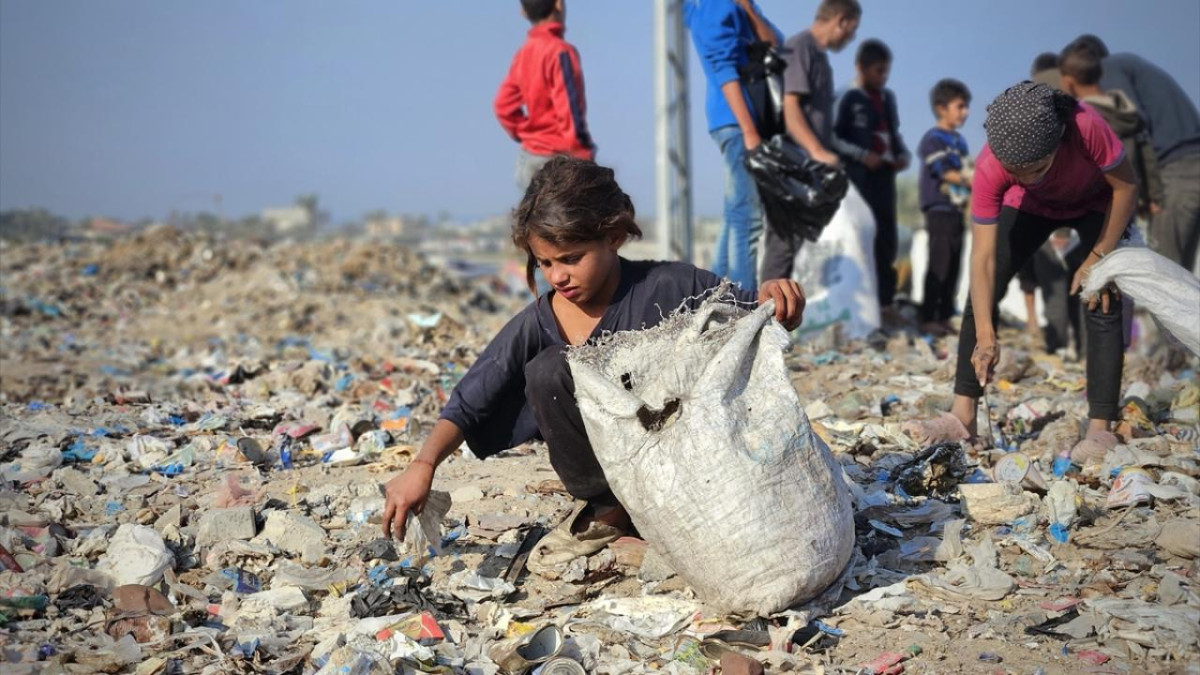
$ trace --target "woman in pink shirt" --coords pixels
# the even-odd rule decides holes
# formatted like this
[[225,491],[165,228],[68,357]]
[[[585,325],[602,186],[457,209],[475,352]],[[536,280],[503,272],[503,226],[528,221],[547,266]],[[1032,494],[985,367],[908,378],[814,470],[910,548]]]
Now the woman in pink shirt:
[[[998,362],[1000,349],[996,339],[999,298],[1017,272],[1059,227],[1075,229],[1081,241],[1072,264],[1077,267],[1070,291],[1076,293],[1091,266],[1117,247],[1131,221],[1137,198],[1136,178],[1118,137],[1091,107],[1045,85],[1024,82],[1006,90],[989,106],[985,128],[988,141],[978,158],[972,194],[973,244],[971,258],[970,293],[962,323],[952,411],[940,419],[915,423],[908,431],[922,441],[965,440],[975,437],[977,403]],[[1123,360],[1122,306],[1114,289],[1108,289],[1086,305],[1086,368],[1089,423],[1087,435],[1071,451],[1071,460],[1081,465],[1097,462],[1119,441],[1108,427],[1117,418]]]

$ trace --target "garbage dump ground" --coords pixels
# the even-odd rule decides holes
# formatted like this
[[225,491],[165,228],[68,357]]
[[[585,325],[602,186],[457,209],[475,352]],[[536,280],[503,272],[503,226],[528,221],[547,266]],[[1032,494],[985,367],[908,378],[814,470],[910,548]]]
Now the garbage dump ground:
[[663,673],[840,672],[1128,673],[1200,671],[1200,396],[1194,360],[1161,346],[1148,319],[1138,321],[1139,341],[1126,359],[1121,444],[1100,466],[1081,471],[1056,458],[1076,442],[1086,410],[1083,365],[1037,352],[1028,336],[1004,329],[1005,354],[980,425],[996,447],[922,446],[901,432],[905,421],[936,416],[949,407],[955,338],[933,341],[900,324],[873,341],[844,342],[833,329],[790,351],[787,362],[814,429],[829,444],[849,481],[855,508],[855,551],[841,593],[772,617],[730,617],[707,609],[644,541],[630,536],[538,575],[523,568],[530,547],[574,508],[537,444],[483,462],[459,453],[438,470],[435,498],[403,543],[380,539],[381,483],[406,466],[450,391],[491,336],[526,299],[519,278],[460,278],[396,246],[360,240],[269,244],[221,241],[158,228],[111,244],[4,245],[0,300],[2,418],[0,422],[0,669],[7,673],[364,673],[419,672]]

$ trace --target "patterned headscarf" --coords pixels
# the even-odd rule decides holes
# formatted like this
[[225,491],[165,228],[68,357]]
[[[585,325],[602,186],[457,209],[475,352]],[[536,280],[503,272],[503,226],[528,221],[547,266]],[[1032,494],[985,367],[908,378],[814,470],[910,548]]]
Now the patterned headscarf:
[[988,144],[994,156],[1002,163],[1008,166],[1024,166],[1045,158],[1056,149],[1062,137],[1064,128],[1062,109],[1065,104],[1064,95],[1044,84],[1026,81],[1009,88],[999,95],[987,108],[987,117],[984,124]]

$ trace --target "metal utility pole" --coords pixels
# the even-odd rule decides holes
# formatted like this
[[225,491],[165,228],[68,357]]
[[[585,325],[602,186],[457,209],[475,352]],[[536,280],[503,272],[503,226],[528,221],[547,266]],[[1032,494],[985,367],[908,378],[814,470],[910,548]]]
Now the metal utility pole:
[[683,0],[654,0],[655,58],[656,158],[656,229],[660,257],[691,262],[693,258],[691,170],[689,135],[688,66],[688,43],[682,12]]

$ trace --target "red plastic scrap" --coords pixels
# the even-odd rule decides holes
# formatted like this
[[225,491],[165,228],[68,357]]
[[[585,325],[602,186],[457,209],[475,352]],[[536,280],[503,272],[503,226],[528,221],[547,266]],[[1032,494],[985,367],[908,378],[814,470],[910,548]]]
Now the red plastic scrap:
[[398,632],[419,643],[426,646],[445,640],[444,632],[430,612],[424,612],[420,614],[408,617],[394,624],[379,631],[375,638],[381,641],[389,639],[394,633]]
[[286,435],[294,439],[299,439],[316,431],[320,430],[320,426],[299,422],[282,422],[274,428],[272,434],[275,436]]
[[898,675],[904,672],[904,666],[900,663],[909,657],[907,654],[889,651],[881,654],[869,663],[862,665],[867,672],[877,675]]
[[23,573],[25,571],[7,549],[0,545],[0,565],[3,569],[19,573]]
[[1044,610],[1056,612],[1064,612],[1074,607],[1083,601],[1079,598],[1062,598],[1052,601],[1044,601],[1039,604],[1039,607]]
[[1107,663],[1111,658],[1108,654],[1095,650],[1084,650],[1076,653],[1077,658],[1089,664],[1098,666]]

